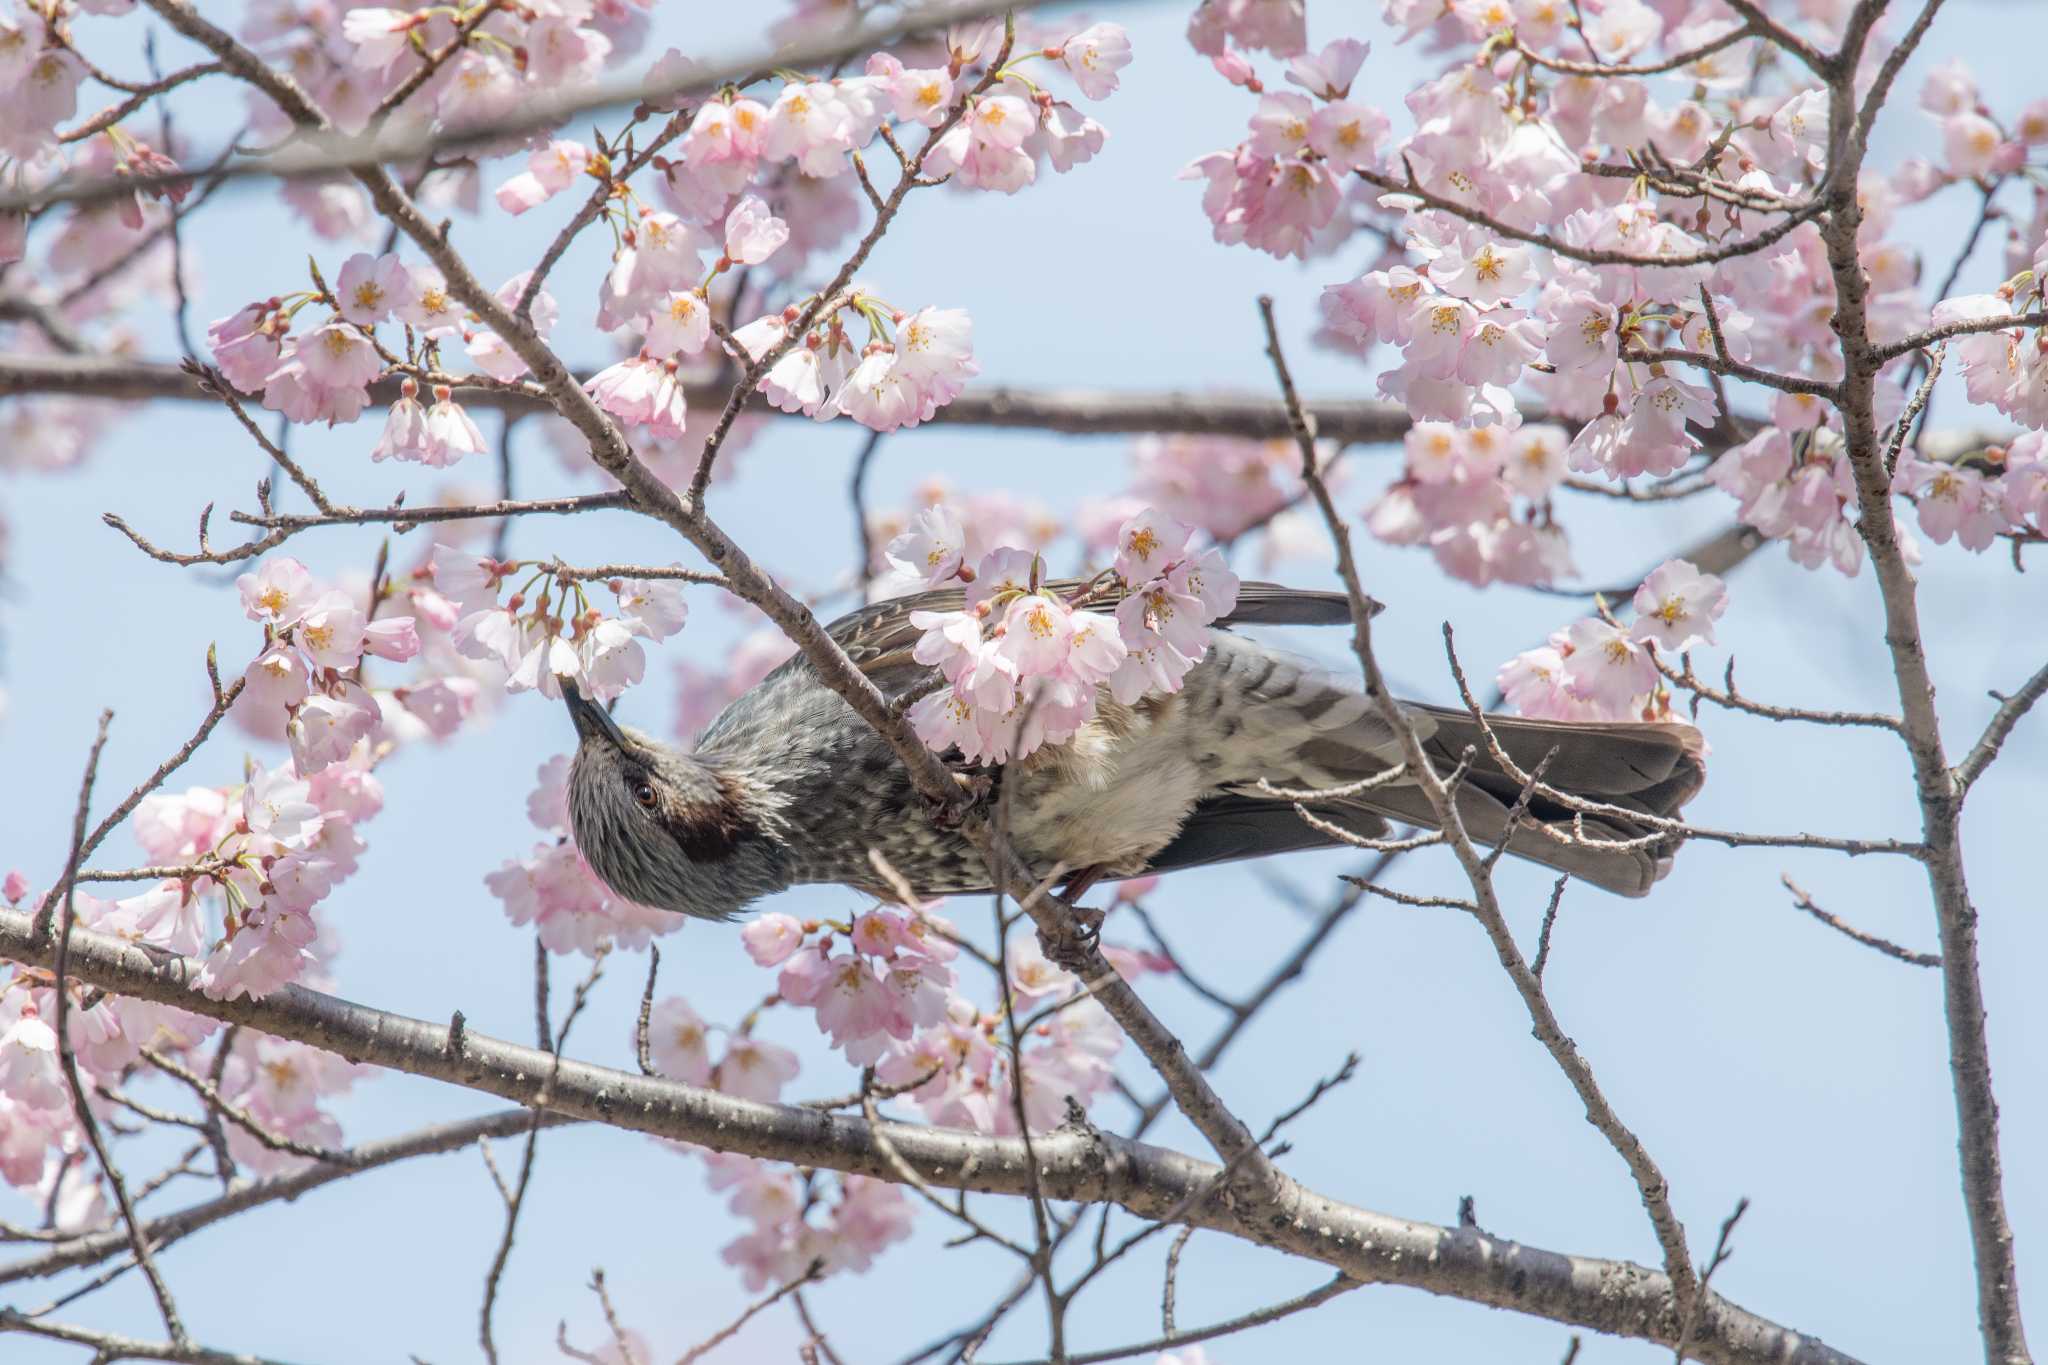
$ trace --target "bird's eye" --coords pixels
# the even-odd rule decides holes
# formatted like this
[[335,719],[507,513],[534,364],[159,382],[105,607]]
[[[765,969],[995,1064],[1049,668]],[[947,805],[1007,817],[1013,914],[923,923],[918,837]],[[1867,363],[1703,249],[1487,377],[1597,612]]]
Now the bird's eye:
[[652,809],[656,802],[656,794],[651,784],[645,781],[641,781],[634,786],[634,797],[643,808]]

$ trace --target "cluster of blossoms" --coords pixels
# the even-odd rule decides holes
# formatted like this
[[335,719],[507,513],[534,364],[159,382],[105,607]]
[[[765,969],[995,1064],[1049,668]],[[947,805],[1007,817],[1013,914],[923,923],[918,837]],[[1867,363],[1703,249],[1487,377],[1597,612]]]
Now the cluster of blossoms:
[[[313,289],[259,300],[210,325],[207,338],[217,365],[230,383],[294,422],[353,423],[369,403],[369,386],[400,360],[376,335],[379,324],[396,321],[408,335],[406,365],[438,373],[443,345],[461,341],[471,363],[492,379],[507,383],[525,374],[528,368],[495,332],[479,327],[449,293],[440,270],[430,265],[408,266],[394,254],[357,253],[344,261],[331,287],[316,273]],[[435,384],[430,408],[418,402],[419,384],[408,376],[371,453],[373,459],[395,458],[442,468],[484,448],[483,436],[446,384]],[[559,313],[553,299],[543,290],[536,292],[531,315],[535,328],[545,336]],[[498,290],[499,302],[514,307],[528,286],[529,275],[521,273]],[[300,313],[312,304],[331,310],[319,325],[293,333]]]
[[[877,1066],[877,1077],[891,1086],[908,1087],[908,1096],[933,1123],[1000,1135],[1018,1132],[1018,1111],[1032,1131],[1045,1131],[1065,1121],[1070,1102],[1085,1111],[1110,1085],[1123,1035],[1099,1003],[1082,995],[1075,977],[1045,960],[1033,939],[1026,938],[1007,945],[1007,976],[1012,1009],[1030,1030],[1014,1060],[1008,1048],[1004,1015],[978,1011],[967,998],[955,994],[939,1021],[890,1049]],[[1117,960],[1118,970],[1127,976],[1156,963],[1126,958]]]
[[[793,1168],[735,1154],[705,1152],[711,1188],[729,1192],[728,1208],[753,1228],[721,1249],[722,1259],[740,1270],[746,1289],[757,1292],[794,1282],[816,1261],[822,1273],[867,1271],[880,1251],[910,1236],[914,1212],[909,1197],[894,1183],[846,1172],[828,1180],[818,1173],[801,1175]],[[836,1185],[836,1199],[826,1199],[823,1186]]]
[[[1112,519],[1102,515],[1102,545],[1111,545],[1118,524],[1145,506],[1152,506],[1221,542],[1236,539],[1252,527],[1267,524],[1303,494],[1300,448],[1290,439],[1254,440],[1225,437],[1178,435],[1147,435],[1136,439],[1131,450],[1132,472],[1129,492]],[[1092,549],[1097,538],[1083,528]]]
[[1496,582],[1547,584],[1575,573],[1565,529],[1552,518],[1549,498],[1565,476],[1567,438],[1561,426],[1534,424],[1510,429],[1497,426],[1457,427],[1441,422],[1417,422],[1406,436],[1404,476],[1387,488],[1367,511],[1366,526],[1378,539],[1393,545],[1427,545],[1446,574],[1478,586]]
[[[910,315],[890,308],[858,283],[799,335],[803,311],[794,305],[740,327],[734,334],[748,361],[758,364],[778,354],[760,382],[760,389],[778,409],[826,420],[841,413],[874,430],[884,432],[919,425],[960,394],[966,381],[980,371],[972,353],[972,324],[965,310],[926,308]],[[868,341],[857,347],[845,331],[849,315],[866,322]]]
[[[590,604],[582,580],[552,575],[549,566],[473,555],[437,544],[419,576],[427,582],[413,589],[414,604],[423,612],[430,611],[462,656],[503,667],[509,691],[535,690],[559,700],[565,680],[599,700],[611,700],[644,676],[646,659],[640,640],[664,640],[681,629],[688,616],[687,604],[674,581],[614,578],[606,583],[617,602],[617,613],[608,616]],[[524,573],[524,585],[500,602],[504,584]]]
[[[315,921],[315,906],[354,871],[365,846],[355,828],[381,808],[382,790],[360,752],[306,780],[287,768],[255,769],[244,784],[150,795],[139,805],[130,827],[146,859],[187,870],[124,899],[103,900],[78,887],[71,892],[75,922],[80,928],[203,962],[194,987],[215,1000],[262,995],[292,980],[323,986],[336,946],[333,934]],[[145,1051],[217,1078],[221,1100],[264,1131],[304,1143],[333,1144],[341,1131],[323,1101],[348,1090],[361,1070],[312,1047],[248,1031],[221,1036],[217,1021],[171,1005],[91,991],[73,980],[66,1015],[68,1041],[87,1091],[121,1089],[144,1078]],[[94,1161],[77,1159],[86,1148],[60,1062],[54,980],[47,971],[13,964],[0,969],[0,1180],[28,1191],[54,1213],[56,1230],[71,1235],[110,1225],[115,1218]],[[257,1140],[243,1125],[228,1123],[224,1129],[233,1159],[261,1174],[301,1165],[302,1158]],[[0,900],[17,909],[38,909],[44,901],[17,871],[0,882]]]
[[2048,431],[2026,430],[2008,445],[1985,448],[1980,466],[1903,457],[1895,473],[1894,491],[1915,501],[1920,528],[1937,544],[1952,538],[1971,551],[1983,551],[2003,534],[2037,541],[2048,537]]
[[274,556],[237,580],[245,613],[264,627],[266,646],[246,671],[244,692],[237,701],[237,719],[255,735],[288,740],[297,773],[306,778],[347,757],[376,730],[382,717],[378,703],[359,679],[365,655],[402,662],[418,656],[422,645],[412,616],[371,617],[359,598],[317,582],[304,564],[288,556]]
[[[892,546],[927,509],[941,506],[958,527],[958,554],[962,562],[974,564],[996,549],[1016,545],[1048,546],[1068,533],[1067,522],[1044,501],[1005,490],[962,490],[936,474],[912,488],[908,502],[898,509],[878,509],[870,514],[867,530],[873,556],[868,566],[870,601],[922,591],[928,586],[928,565],[892,556]],[[1090,548],[1109,549],[1116,530],[1137,508],[1120,506],[1092,521],[1086,511],[1078,518]]]
[[[1215,55],[1217,69],[1229,80],[1261,95],[1247,138],[1231,150],[1208,154],[1191,163],[1182,176],[1206,181],[1203,204],[1218,242],[1244,244],[1280,257],[1321,254],[1348,233],[1348,224],[1331,229],[1347,191],[1345,176],[1356,168],[1376,165],[1390,126],[1384,112],[1349,100],[1351,86],[1369,50],[1367,44],[1347,39],[1332,43],[1316,55],[1293,55],[1285,77],[1309,93],[1267,92],[1245,59],[1224,49]],[[1303,50],[1290,41],[1286,45],[1292,55]]]
[[508,860],[482,880],[502,903],[507,917],[515,925],[533,925],[540,941],[551,953],[592,953],[614,946],[643,947],[654,937],[676,931],[684,921],[678,915],[630,901],[616,894],[594,873],[576,846],[566,804],[570,757],[559,754],[539,767],[538,784],[526,802],[529,818],[543,835],[526,857]]
[[[1741,21],[1717,4],[1603,3],[1571,25],[1553,4],[1444,5],[1389,0],[1388,21],[1448,56],[1445,73],[1405,97],[1413,131],[1396,137],[1385,114],[1350,99],[1367,47],[1346,39],[1308,53],[1294,6],[1211,0],[1189,32],[1225,78],[1258,97],[1246,141],[1193,163],[1217,238],[1284,255],[1328,255],[1377,214],[1387,247],[1364,274],[1325,289],[1322,339],[1383,362],[1377,386],[1423,422],[1452,424],[1479,454],[1433,488],[1416,460],[1372,510],[1376,530],[1436,548],[1449,572],[1472,581],[1547,581],[1569,564],[1546,512],[1509,516],[1505,489],[1485,477],[1500,440],[1476,432],[1520,426],[1522,395],[1578,426],[1556,461],[1553,429],[1535,438],[1541,481],[1552,487],[1563,470],[1620,480],[1697,471],[1701,430],[1731,421],[1716,393],[1671,354],[1689,353],[1823,383],[1841,374],[1833,272],[1817,225],[1796,218],[1826,169],[1827,98],[1796,69],[1754,82],[1755,38],[1730,43],[1654,76],[1579,72],[1586,43],[1608,64],[1688,54],[1736,33]],[[1965,67],[1951,62],[1929,76],[1919,101],[1941,124],[1941,165],[1910,159],[1890,175],[1866,170],[1857,190],[1870,331],[1883,344],[1931,326],[1977,327],[1951,342],[1971,397],[2031,429],[2048,425],[2048,333],[2037,326],[2048,253],[2048,196],[2037,192],[2031,219],[2015,217],[2006,255],[2012,278],[1997,291],[1926,302],[1917,253],[1890,239],[1900,209],[1953,182],[1996,193],[2048,139],[2048,101],[2036,100],[2007,125],[1985,107]],[[1713,474],[1802,563],[1856,571],[1855,499],[1837,452],[1841,417],[1823,396],[1764,386],[1768,425]],[[1917,502],[1927,534],[1979,548],[1999,532],[2022,532],[2038,518],[2030,448],[2014,446],[1963,466],[1906,458],[1895,491]],[[1908,351],[1892,358],[1875,405],[1880,428],[1898,420],[1921,363]],[[1716,194],[1685,193],[1638,171],[1650,146],[1657,161],[1718,182]],[[1291,90],[1269,89],[1244,51],[1262,48],[1285,60]],[[1839,34],[1846,6],[1807,6],[1802,19],[1825,39]]]
[[[151,795],[138,809],[132,827],[144,854],[157,864],[204,869],[190,879],[168,881],[116,907],[136,920],[127,935],[206,960],[197,986],[215,999],[264,995],[321,964],[320,928],[313,913],[318,903],[356,870],[365,845],[355,828],[382,808],[383,794],[367,744],[308,776],[290,766],[256,770],[240,789],[194,788],[180,795]],[[206,911],[217,904],[225,934],[215,945],[206,930]]]
[[950,964],[958,953],[949,924],[929,916],[881,907],[866,912],[841,929],[847,947],[837,952],[832,932],[807,941],[805,926],[786,915],[772,914],[747,925],[742,937],[750,956],[763,967],[779,967],[776,992],[784,1003],[814,1011],[816,1027],[855,1064],[872,1065],[893,1040],[900,1042],[942,1017],[956,980]]
[[1546,644],[1520,654],[1500,669],[1496,681],[1508,704],[1529,717],[1566,720],[1669,720],[1669,693],[1662,687],[1654,653],[1658,648],[1677,653],[1714,640],[1713,625],[1726,609],[1727,593],[1722,580],[1681,559],[1662,564],[1639,587],[1634,597],[1635,619],[1626,627],[1602,618],[1586,618],[1553,635]]
[[[1014,191],[1033,181],[1041,158],[1063,171],[1095,155],[1105,130],[1023,74],[1034,57],[1057,62],[1089,99],[1110,95],[1131,52],[1119,26],[1096,24],[1029,51],[1013,44],[1007,65],[993,66],[1004,47],[1002,24],[987,22],[953,29],[935,65],[910,65],[892,53],[876,53],[862,75],[828,80],[788,79],[772,98],[757,99],[730,87],[696,107],[676,160],[656,158],[663,208],[640,202],[628,191],[606,210],[619,242],[599,300],[598,326],[641,334],[636,352],[591,380],[591,395],[623,424],[659,436],[678,436],[688,418],[682,373],[710,345],[713,283],[738,266],[791,275],[810,249],[837,241],[858,217],[848,183],[858,155],[887,128],[924,131],[924,144],[907,152],[903,173],[945,178],[962,188]],[[824,420],[842,414],[883,432],[929,420],[976,371],[965,313],[927,308],[910,314],[889,307],[856,283],[838,297],[789,305],[732,331],[742,363],[770,362],[760,387],[778,407]],[[575,142],[557,141],[533,152],[528,168],[499,187],[498,200],[509,212],[524,212],[589,173],[603,180],[612,173],[607,159]],[[853,317],[868,324],[864,344],[846,335]],[[662,64],[680,74],[680,58]]]
[[[1833,432],[1820,429],[1793,432],[1771,425],[1718,458],[1707,473],[1717,486],[1739,499],[1741,519],[1764,536],[1785,542],[1792,560],[1810,568],[1831,562],[1841,573],[1854,575],[1860,568],[1865,548],[1850,515],[1856,504],[1854,477],[1844,448]],[[1901,529],[1902,547],[1915,559],[1919,549]],[[1902,476],[1918,465],[1917,461],[1902,461]]]
[[[1951,343],[1962,369],[1969,401],[1988,405],[2024,427],[2037,430],[2048,427],[2048,328],[2016,323],[1961,337]],[[1961,296],[1941,301],[1932,312],[1936,327],[1959,323],[2001,323],[2032,311],[2037,318],[2048,294],[2048,234],[2036,244],[2039,254],[2026,268],[1993,293]]]
[[[908,714],[915,731],[935,751],[957,749],[971,762],[1001,762],[1026,756],[1044,744],[1064,742],[1095,716],[1101,688],[1125,706],[1149,694],[1173,693],[1207,650],[1210,623],[1227,614],[1236,601],[1238,582],[1216,549],[1194,550],[1189,527],[1148,508],[1121,525],[1113,570],[1079,584],[1048,583],[1043,558],[1035,551],[1004,546],[969,564],[959,515],[941,505],[921,513],[886,552],[900,579],[928,588],[964,584],[964,603],[957,611],[912,611],[910,621],[922,632],[913,657],[940,670],[949,686],[917,701]],[[1115,603],[1113,617],[1090,608]]]
[[[984,1011],[961,990],[951,966],[957,954],[951,925],[927,906],[904,910],[881,905],[845,923],[803,921],[772,911],[742,929],[743,943],[757,965],[778,969],[777,1000],[812,1012],[818,1029],[854,1063],[873,1067],[880,1082],[905,1095],[933,1122],[985,1133],[1014,1134],[1020,1105],[1026,1122],[1041,1132],[1062,1122],[1070,1101],[1085,1109],[1108,1088],[1122,1037],[1105,1011],[1081,991],[1077,979],[1048,962],[1030,937],[1011,943],[1006,950],[1007,987],[1012,1009],[1027,1032],[1014,1067],[1002,1011]],[[1108,950],[1119,971],[1129,977],[1168,966],[1155,956],[1117,948]],[[699,1028],[687,1065],[696,1075],[711,1075]]]
[[[1004,26],[990,22],[951,30],[936,65],[921,66],[878,52],[860,77],[785,80],[778,94],[760,101],[731,86],[677,117],[689,119],[678,159],[653,157],[662,207],[642,201],[619,176],[629,155],[560,138],[533,147],[524,169],[500,184],[494,198],[507,213],[526,214],[585,178],[594,180],[617,243],[595,314],[601,330],[639,336],[632,354],[589,380],[591,396],[625,426],[653,439],[680,439],[687,423],[686,372],[712,363],[713,284],[731,269],[794,272],[811,250],[839,240],[858,218],[849,188],[855,158],[888,127],[923,129],[927,142],[907,156],[903,173],[945,178],[962,187],[1013,191],[1032,181],[1042,158],[1064,171],[1100,150],[1105,130],[1024,74],[1034,59],[1057,63],[1092,100],[1110,95],[1131,52],[1121,27],[1100,23],[1029,49],[1004,42]],[[257,301],[211,325],[208,341],[229,381],[295,421],[353,422],[367,405],[369,384],[401,361],[376,338],[375,326],[394,317],[408,327],[406,367],[439,376],[443,347],[461,341],[472,364],[492,381],[513,382],[528,368],[499,337],[454,303],[434,268],[361,253],[344,262],[331,291],[316,277],[314,290]],[[721,336],[742,362],[772,361],[760,385],[779,407],[826,419],[841,413],[882,432],[927,421],[976,371],[965,313],[928,308],[905,314],[858,284],[835,298],[785,307]],[[475,40],[437,74],[436,118],[460,124],[507,111],[532,84],[559,86],[587,79],[615,45],[592,7],[569,5],[563,15],[525,24],[547,48],[506,69],[488,40]],[[435,42],[453,38],[454,7],[420,10],[354,9],[341,22],[354,56],[312,87],[345,130],[363,97],[375,100]],[[408,377],[372,454],[445,466],[482,447],[481,435],[443,382],[422,405],[418,380]],[[543,289],[529,303],[535,328],[545,337],[559,311]],[[293,335],[294,316],[315,301],[334,310],[322,324]],[[685,77],[689,65],[673,51],[655,65],[654,78]],[[528,276],[515,278],[497,296],[510,309],[527,295]],[[261,29],[264,40],[282,42],[295,25],[282,14]],[[477,32],[512,41],[493,12]],[[865,342],[847,337],[848,318],[867,321]]]

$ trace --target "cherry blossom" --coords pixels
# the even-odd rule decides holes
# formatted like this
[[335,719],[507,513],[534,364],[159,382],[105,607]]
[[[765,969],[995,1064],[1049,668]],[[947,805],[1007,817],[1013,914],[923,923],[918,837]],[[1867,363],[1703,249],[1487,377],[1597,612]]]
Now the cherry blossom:
[[1634,597],[1636,637],[1674,651],[1682,651],[1700,643],[1714,643],[1713,622],[1726,610],[1727,591],[1720,577],[1703,573],[1686,560],[1668,560],[1651,573],[1638,588]]
[[512,177],[498,187],[494,194],[498,204],[509,213],[517,215],[536,207],[569,187],[588,168],[591,153],[579,142],[557,139],[531,153],[528,159],[527,170]]
[[686,395],[673,363],[643,355],[617,364],[595,375],[586,386],[592,397],[624,424],[650,427],[657,433],[681,436],[687,417]]
[[765,203],[757,197],[747,196],[739,201],[727,216],[724,231],[724,256],[731,262],[748,265],[760,264],[774,254],[789,239],[789,228],[781,219],[771,215]]
[[[343,318],[363,326],[372,325],[388,317],[393,309],[406,302],[414,278],[395,254],[375,256],[360,252],[343,263],[335,282],[337,309]],[[346,381],[334,379],[326,381],[339,384]]]
[[1106,98],[1115,91],[1119,83],[1119,71],[1132,60],[1131,45],[1126,31],[1119,25],[1112,23],[1096,23],[1070,37],[1058,50],[1058,56],[1085,97],[1098,100]]
[[1634,702],[1655,687],[1658,675],[1647,651],[1622,628],[1590,617],[1573,624],[1565,634],[1572,652],[1564,659],[1566,686],[1574,697],[1598,707],[1605,715],[1616,718],[1626,715]]

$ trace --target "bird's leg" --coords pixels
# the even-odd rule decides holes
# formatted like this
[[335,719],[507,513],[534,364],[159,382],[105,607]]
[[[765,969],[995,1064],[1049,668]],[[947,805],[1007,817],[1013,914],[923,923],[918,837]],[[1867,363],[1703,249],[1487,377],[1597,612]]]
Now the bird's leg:
[[1084,907],[1079,903],[1082,897],[1104,877],[1105,868],[1097,864],[1080,869],[1065,883],[1058,897],[1067,908],[1081,929],[1083,938],[1091,942],[1098,938],[1106,918],[1106,911]]

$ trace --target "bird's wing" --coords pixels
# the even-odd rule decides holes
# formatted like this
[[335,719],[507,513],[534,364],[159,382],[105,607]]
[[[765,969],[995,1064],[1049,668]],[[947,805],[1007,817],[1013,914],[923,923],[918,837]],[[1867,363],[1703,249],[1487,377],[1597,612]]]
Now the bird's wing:
[[[909,621],[912,612],[959,610],[964,602],[964,589],[940,589],[888,599],[862,607],[831,622],[825,630],[865,672],[905,662],[922,632]],[[1239,625],[1341,625],[1351,623],[1349,603],[1344,593],[1298,589],[1268,582],[1252,581],[1241,583],[1235,608],[1215,624],[1224,627]],[[1089,579],[1062,579],[1047,585],[1067,595],[1085,587]],[[1371,601],[1371,610],[1376,614],[1383,605]]]

